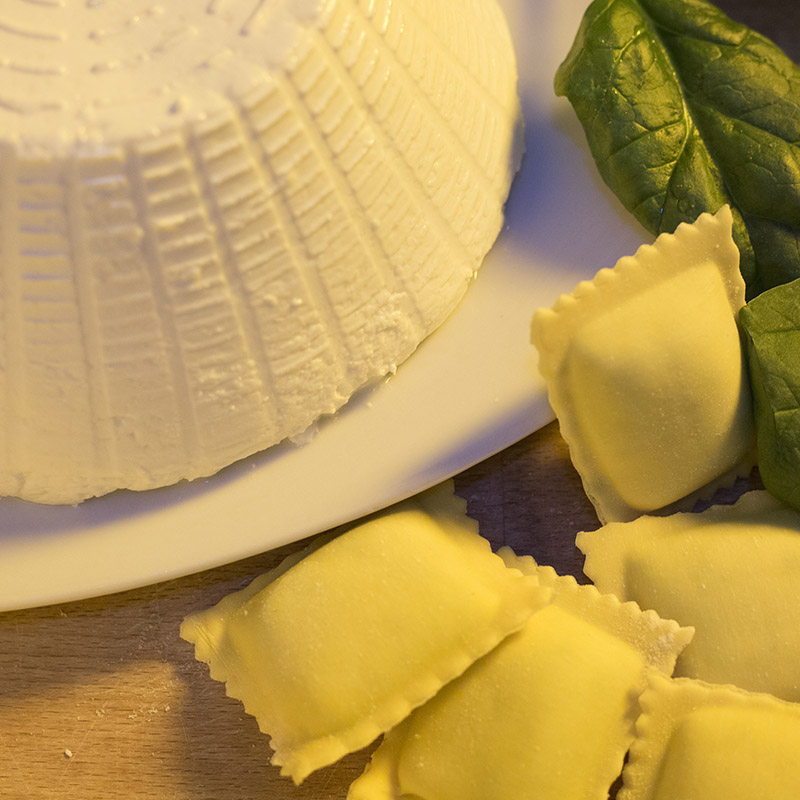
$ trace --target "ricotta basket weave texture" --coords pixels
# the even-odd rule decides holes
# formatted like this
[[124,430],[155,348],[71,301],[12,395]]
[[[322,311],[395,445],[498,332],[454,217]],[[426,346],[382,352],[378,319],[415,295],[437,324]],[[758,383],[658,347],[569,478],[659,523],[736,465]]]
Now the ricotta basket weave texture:
[[362,385],[394,370],[452,312],[501,228],[506,195],[520,158],[520,117],[513,46],[496,0],[9,0],[0,6],[0,439],[0,494],[49,503],[73,503],[120,488],[147,489],[203,476],[303,431],[322,415],[334,413]]

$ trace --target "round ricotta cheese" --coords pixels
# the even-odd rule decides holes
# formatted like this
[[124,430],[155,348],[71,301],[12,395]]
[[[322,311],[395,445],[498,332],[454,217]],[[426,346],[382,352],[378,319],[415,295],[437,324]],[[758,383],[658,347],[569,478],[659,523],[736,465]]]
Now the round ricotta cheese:
[[505,199],[520,156],[520,116],[512,43],[496,0],[9,0],[0,7],[0,416],[0,494],[49,503],[73,503],[120,488],[144,490],[202,476],[304,431],[321,415],[334,413],[360,386],[393,370],[453,311],[501,227]]

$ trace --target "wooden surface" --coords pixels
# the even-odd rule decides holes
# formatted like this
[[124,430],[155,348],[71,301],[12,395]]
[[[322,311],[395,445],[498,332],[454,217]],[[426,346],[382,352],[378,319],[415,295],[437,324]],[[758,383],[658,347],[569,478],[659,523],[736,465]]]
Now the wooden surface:
[[[345,797],[348,784],[363,768],[367,755],[361,752],[314,774],[298,789],[269,765],[268,742],[237,701],[226,698],[223,687],[209,678],[207,667],[194,661],[192,648],[178,637],[179,623],[188,612],[210,606],[224,595],[239,588],[298,548],[299,544],[173,582],[88,601],[0,615],[0,796],[6,800],[258,800],[334,800]],[[576,531],[595,528],[598,522],[584,495],[554,423],[456,478],[457,491],[468,500],[470,513],[480,522],[482,533],[496,545],[507,544],[563,571],[580,576],[581,560],[573,545]],[[800,3],[727,0],[719,3],[728,13],[773,35],[796,59],[800,34]]]

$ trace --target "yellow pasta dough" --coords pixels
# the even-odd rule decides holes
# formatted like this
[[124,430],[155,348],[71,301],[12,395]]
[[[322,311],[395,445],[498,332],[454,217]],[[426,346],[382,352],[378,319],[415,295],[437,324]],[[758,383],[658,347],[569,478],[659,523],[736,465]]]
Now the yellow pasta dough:
[[531,613],[546,602],[551,591],[540,586],[536,579],[507,568],[478,534],[476,523],[466,517],[465,506],[447,484],[375,515],[336,537],[319,539],[307,552],[257,579],[247,588],[225,598],[212,609],[188,616],[180,634],[195,645],[197,659],[209,663],[212,678],[226,682],[228,694],[243,701],[246,710],[257,718],[261,730],[270,735],[276,763],[298,783],[312,771],[370,743],[527,620]]
[[637,735],[623,774],[623,787],[616,800],[754,800],[796,800],[800,795],[800,705],[778,700],[770,695],[749,693],[732,686],[721,686],[690,679],[673,680],[653,674],[650,687],[641,697],[642,714],[636,725]]
[[754,435],[751,401],[737,323],[738,309],[743,305],[745,286],[738,269],[739,255],[731,236],[732,214],[726,205],[716,215],[702,214],[693,225],[681,224],[673,234],[661,234],[653,245],[641,246],[634,256],[620,259],[613,269],[602,269],[591,282],[580,283],[572,295],[563,295],[552,309],[539,309],[532,321],[532,338],[540,353],[539,365],[573,461],[601,521],[626,520],[667,506],[752,467]]
[[629,523],[611,523],[594,532],[578,534],[577,543],[586,556],[584,571],[603,592],[610,592],[697,629],[693,640],[677,661],[676,674],[719,683],[731,683],[748,690],[768,692],[787,700],[800,701],[800,592],[797,585],[800,572],[800,514],[761,490],[745,494],[732,506],[715,506],[700,514],[681,513],[665,517],[642,517]]
[[691,632],[610,596],[601,596],[594,587],[580,586],[570,577],[558,577],[551,568],[538,568],[530,557],[518,558],[505,549],[500,552],[507,564],[539,577],[541,585],[553,588],[553,603],[533,614],[520,632],[509,637],[387,735],[364,774],[351,785],[348,800],[386,800],[412,797],[416,800],[551,800],[606,798],[610,786],[621,770],[624,754],[632,738],[637,694],[644,688],[648,669],[671,671],[677,654],[691,636]]

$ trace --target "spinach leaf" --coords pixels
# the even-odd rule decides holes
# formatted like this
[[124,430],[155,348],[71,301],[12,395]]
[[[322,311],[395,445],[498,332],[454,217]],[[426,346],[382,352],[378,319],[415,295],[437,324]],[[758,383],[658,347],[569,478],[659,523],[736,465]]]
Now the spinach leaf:
[[706,0],[595,0],[587,9],[573,45],[554,77],[556,94],[567,96],[579,117],[600,174],[628,210],[653,234],[673,230],[682,221],[692,222],[703,211],[715,212],[727,202],[734,210],[734,237],[741,254],[741,269],[751,298],[766,289],[800,277],[800,69],[775,44],[746,26],[735,23]]
[[775,496],[800,509],[800,279],[766,291],[752,300],[740,310],[740,322],[745,335],[750,375],[755,407],[759,469],[765,486]]

